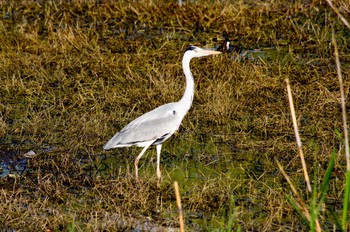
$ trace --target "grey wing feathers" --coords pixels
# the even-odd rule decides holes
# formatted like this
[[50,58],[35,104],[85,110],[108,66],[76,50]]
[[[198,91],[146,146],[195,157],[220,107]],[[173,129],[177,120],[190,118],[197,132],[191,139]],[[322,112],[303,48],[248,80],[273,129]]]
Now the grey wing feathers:
[[178,128],[183,118],[176,112],[176,103],[168,103],[170,104],[163,105],[137,118],[124,127],[120,132],[113,136],[111,140],[107,142],[107,143],[104,147],[105,150],[116,147],[123,147],[127,146],[138,145],[142,146],[143,143],[147,143],[151,141],[156,141],[161,139],[163,141],[172,135]]

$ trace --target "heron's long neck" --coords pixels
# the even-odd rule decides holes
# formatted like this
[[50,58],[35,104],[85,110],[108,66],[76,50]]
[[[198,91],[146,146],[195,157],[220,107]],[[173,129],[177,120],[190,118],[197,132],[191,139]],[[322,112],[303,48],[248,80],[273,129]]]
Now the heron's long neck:
[[182,61],[183,71],[185,75],[186,79],[186,88],[183,96],[179,102],[180,102],[183,107],[183,108],[185,111],[184,113],[186,114],[190,107],[191,107],[194,93],[194,81],[190,68],[190,61],[192,57],[188,56],[185,54]]

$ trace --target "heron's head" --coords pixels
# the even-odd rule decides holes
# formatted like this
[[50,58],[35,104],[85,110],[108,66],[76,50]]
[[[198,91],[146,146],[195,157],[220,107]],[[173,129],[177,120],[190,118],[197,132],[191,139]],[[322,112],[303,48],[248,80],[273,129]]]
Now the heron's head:
[[192,58],[193,57],[199,57],[211,55],[218,54],[222,53],[220,51],[216,51],[203,49],[195,46],[190,46],[185,50],[185,54],[190,54]]

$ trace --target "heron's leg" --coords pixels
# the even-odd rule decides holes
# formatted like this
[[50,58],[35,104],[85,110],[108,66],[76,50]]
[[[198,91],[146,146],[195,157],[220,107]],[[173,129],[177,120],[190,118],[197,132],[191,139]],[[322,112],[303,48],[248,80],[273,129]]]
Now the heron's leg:
[[150,144],[148,145],[147,145],[143,148],[141,152],[137,157],[135,160],[135,179],[138,180],[138,163],[140,159],[143,155],[144,153],[151,144]]
[[162,144],[158,144],[156,147],[157,151],[157,173],[158,181],[159,181],[161,177],[160,164],[160,156],[161,152]]

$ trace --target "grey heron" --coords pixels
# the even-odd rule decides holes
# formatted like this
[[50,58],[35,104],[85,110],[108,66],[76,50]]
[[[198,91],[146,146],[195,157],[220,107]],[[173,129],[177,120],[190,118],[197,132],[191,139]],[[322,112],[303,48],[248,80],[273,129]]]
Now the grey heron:
[[184,53],[182,61],[182,66],[186,79],[186,86],[183,97],[177,102],[170,103],[160,106],[149,112],[148,112],[137,118],[124,127],[121,131],[115,134],[104,146],[104,150],[108,150],[112,148],[127,147],[135,145],[143,148],[141,152],[135,160],[135,177],[138,181],[138,162],[148,148],[152,145],[156,145],[157,155],[157,168],[156,172],[159,181],[161,177],[160,164],[160,158],[162,143],[172,135],[179,127],[184,117],[190,108],[191,107],[194,94],[194,80],[190,68],[190,60],[195,57],[200,57],[222,53],[218,51],[207,50],[194,46],[189,46]]

